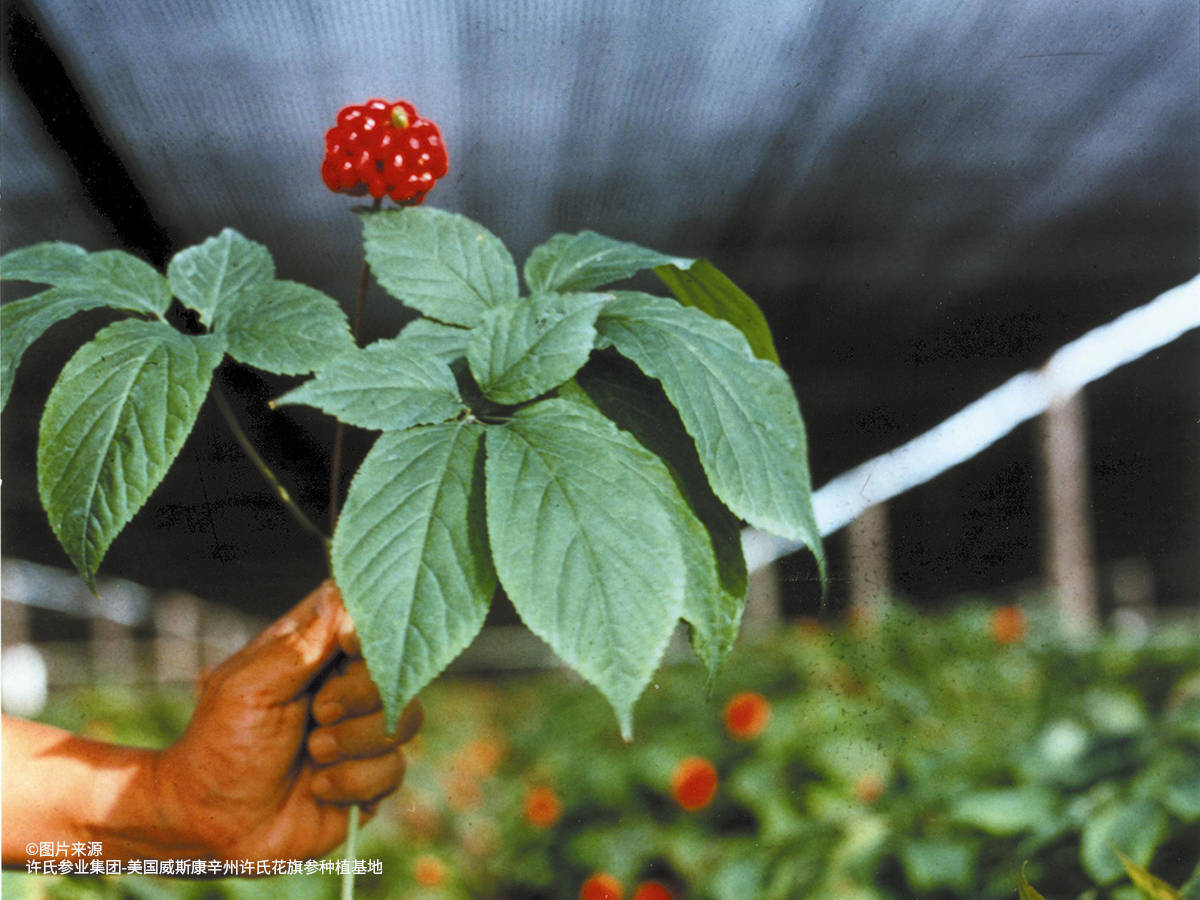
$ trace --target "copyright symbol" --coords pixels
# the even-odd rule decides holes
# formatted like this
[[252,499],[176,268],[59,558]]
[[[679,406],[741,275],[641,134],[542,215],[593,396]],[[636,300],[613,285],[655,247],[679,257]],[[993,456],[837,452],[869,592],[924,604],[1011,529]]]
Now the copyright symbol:
[[25,851],[28,856],[38,856],[39,847],[38,843],[34,842],[30,842],[25,846]]

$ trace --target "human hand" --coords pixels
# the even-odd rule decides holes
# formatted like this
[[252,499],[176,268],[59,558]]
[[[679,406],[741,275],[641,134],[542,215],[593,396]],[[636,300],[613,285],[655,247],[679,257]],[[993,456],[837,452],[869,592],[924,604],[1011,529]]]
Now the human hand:
[[[385,730],[379,695],[368,675],[353,629],[335,584],[327,582],[214,671],[205,682],[193,717],[182,737],[160,755],[155,770],[161,813],[169,832],[192,835],[207,854],[218,859],[302,859],[325,854],[343,841],[351,804],[362,804],[368,817],[381,799],[398,788],[406,768],[401,745],[413,737],[424,718],[418,701],[408,706],[391,736]],[[345,656],[329,669],[339,652]]]

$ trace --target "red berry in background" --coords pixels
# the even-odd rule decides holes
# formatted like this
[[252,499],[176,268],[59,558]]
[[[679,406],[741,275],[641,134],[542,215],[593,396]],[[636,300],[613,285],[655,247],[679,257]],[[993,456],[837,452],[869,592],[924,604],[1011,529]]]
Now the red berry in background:
[[666,885],[656,881],[650,881],[639,884],[630,900],[674,900],[674,895]]
[[624,891],[621,883],[614,877],[607,873],[599,872],[590,876],[583,884],[580,893],[580,900],[622,900]]
[[548,786],[537,786],[530,789],[525,796],[523,807],[523,814],[526,821],[535,827],[548,828],[557,823],[562,814],[562,804],[556,792]]
[[415,859],[413,869],[414,878],[420,884],[430,887],[440,886],[446,879],[446,869],[441,860],[431,854],[424,854]]
[[671,780],[672,795],[678,804],[687,811],[697,811],[707,806],[715,795],[718,783],[718,776],[715,768],[711,762],[701,757],[687,757],[680,761],[675,768]]
[[770,704],[762,694],[750,691],[735,694],[725,705],[723,715],[725,727],[728,734],[735,739],[745,741],[755,738],[763,731],[769,722],[771,711]]
[[415,205],[421,203],[429,189],[448,172],[448,159],[439,129],[435,123],[419,116],[412,104],[402,100],[390,102],[373,98],[362,105],[348,106],[338,112],[336,125],[325,134],[326,149],[321,171],[323,181],[330,190],[355,196],[370,195],[377,200],[386,195],[400,205]]
[[474,778],[484,778],[493,775],[503,761],[507,751],[507,747],[501,738],[488,734],[468,740],[451,758],[450,763],[455,772],[461,775]]
[[1019,607],[1009,605],[998,607],[992,611],[989,624],[990,631],[992,638],[996,643],[1005,644],[1020,643],[1023,639],[1027,631],[1027,620],[1025,614]]
[[876,802],[884,793],[886,785],[882,776],[874,772],[866,772],[855,781],[853,788],[856,797],[863,805],[870,805]]

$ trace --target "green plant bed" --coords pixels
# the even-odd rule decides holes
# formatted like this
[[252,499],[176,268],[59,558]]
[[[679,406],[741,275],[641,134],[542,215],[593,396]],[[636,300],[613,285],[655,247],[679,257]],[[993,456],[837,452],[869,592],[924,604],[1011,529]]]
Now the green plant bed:
[[[951,614],[931,619],[896,604],[847,628],[805,622],[738,649],[707,705],[695,694],[703,680],[690,665],[660,669],[636,710],[637,741],[626,745],[614,732],[605,700],[556,674],[487,680],[444,679],[424,692],[428,724],[413,750],[403,791],[364,832],[359,857],[380,859],[384,875],[359,877],[363,897],[574,898],[590,874],[608,872],[625,885],[628,898],[643,881],[660,881],[678,898],[1015,898],[1020,870],[1045,898],[1137,898],[1116,851],[1195,897],[1200,846],[1200,652],[1194,622],[1160,628],[1141,644],[1111,634],[1086,647],[1070,648],[1053,636],[1049,616],[1032,606],[1021,630],[998,643],[995,614],[982,604],[964,604]],[[251,882],[5,877],[9,896],[187,896],[335,896],[337,879],[319,875]],[[189,696],[141,698],[99,689],[58,699],[47,719],[125,741],[160,745],[187,719]],[[715,792],[671,782],[682,759],[706,759],[717,772]],[[743,691],[762,695],[768,720],[726,724],[726,703]]]

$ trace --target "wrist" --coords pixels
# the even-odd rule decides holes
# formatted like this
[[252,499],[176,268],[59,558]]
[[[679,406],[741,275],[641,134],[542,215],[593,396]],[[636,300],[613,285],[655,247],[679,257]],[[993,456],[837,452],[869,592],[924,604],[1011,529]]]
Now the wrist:
[[113,769],[110,775],[95,778],[92,787],[92,802],[85,807],[90,813],[90,820],[80,823],[80,829],[88,841],[100,842],[106,858],[137,859],[199,858],[209,856],[208,849],[179,807],[177,786],[166,779],[163,764],[165,751],[131,748],[112,748],[120,753],[120,766]]
[[214,810],[220,808],[220,799],[209,795],[194,766],[190,765],[177,744],[155,753],[146,777],[152,791],[153,807],[149,814],[157,831],[157,842],[160,846],[177,848],[165,855],[197,859],[228,858],[238,835],[226,833],[214,818]]

